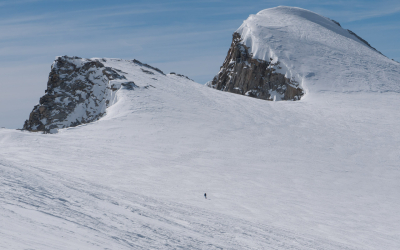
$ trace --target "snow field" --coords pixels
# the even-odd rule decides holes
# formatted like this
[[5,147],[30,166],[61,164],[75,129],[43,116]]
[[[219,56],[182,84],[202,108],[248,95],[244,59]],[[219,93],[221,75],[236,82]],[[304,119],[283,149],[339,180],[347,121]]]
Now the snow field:
[[[261,58],[269,53],[284,63],[288,72],[303,82],[307,94],[299,101],[270,102],[214,90],[175,75],[147,74],[139,66],[123,60],[109,59],[103,64],[123,71],[128,81],[134,81],[138,87],[132,90],[120,89],[114,98],[115,103],[99,121],[73,128],[59,130],[57,134],[42,134],[0,129],[0,239],[0,247],[10,249],[292,249],[400,249],[400,243],[400,181],[400,128],[398,67],[383,56],[344,34],[336,27],[303,10],[283,7],[264,11],[252,17],[239,29],[255,55]],[[206,192],[209,200],[202,196]]]
[[[55,189],[56,198],[44,200],[40,209],[30,205],[34,201],[24,202],[17,201],[27,192],[13,193],[3,199],[3,204],[13,202],[1,210],[2,219],[7,224],[19,224],[24,228],[35,227],[37,243],[30,241],[24,245],[36,245],[41,249],[53,248],[56,239],[71,232],[66,249],[76,246],[99,248],[155,248],[168,249],[177,247],[207,249],[214,247],[241,249],[288,249],[290,245],[295,249],[367,249],[396,249],[399,245],[398,184],[399,172],[398,168],[400,132],[396,124],[400,117],[396,109],[399,95],[389,93],[377,95],[372,93],[340,94],[323,94],[298,102],[269,102],[223,92],[219,92],[175,76],[159,76],[157,81],[135,75],[138,88],[133,90],[119,90],[117,103],[108,109],[108,115],[97,122],[73,128],[59,130],[59,134],[51,135],[5,130],[0,130],[2,160],[14,168],[27,173],[24,181],[38,183],[40,189],[61,181],[69,186]],[[127,202],[133,206],[144,206],[137,198],[124,198],[121,194],[131,197],[146,197],[155,208],[140,220],[125,209],[111,204]],[[45,223],[39,224],[24,217],[4,216],[17,206],[22,214],[32,210],[41,213],[52,227]],[[158,220],[173,212],[177,219],[185,221],[187,227],[176,228],[167,221],[161,229],[168,232],[163,238],[153,231],[160,231]],[[63,202],[57,198],[85,200],[79,207],[79,212],[95,217],[86,219],[68,211],[76,206],[64,208]],[[32,235],[31,229],[10,241],[23,244],[22,235]],[[54,222],[54,215],[43,214],[43,210],[57,210],[58,219]],[[177,208],[184,208],[195,213],[192,218]],[[105,208],[96,197],[102,195],[109,207]],[[84,232],[82,236],[76,236],[75,223]],[[69,190],[80,183],[87,184],[81,189]],[[279,235],[277,240],[270,240],[269,232]],[[192,229],[203,236],[188,236]],[[200,220],[206,225],[190,229]],[[112,226],[115,218],[121,218],[117,226]],[[54,237],[54,241],[43,237],[49,233]],[[48,175],[53,176],[54,182],[47,183]],[[102,234],[97,233],[102,224],[104,228]],[[142,88],[151,83],[155,88]],[[204,200],[204,191],[211,200]]]

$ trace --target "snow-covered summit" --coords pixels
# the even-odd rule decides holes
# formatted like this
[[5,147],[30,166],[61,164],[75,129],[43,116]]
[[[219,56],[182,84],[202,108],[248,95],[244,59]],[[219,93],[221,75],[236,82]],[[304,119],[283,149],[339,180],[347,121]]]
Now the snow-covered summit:
[[263,10],[245,20],[237,31],[243,40],[243,44],[247,46],[255,59],[279,61],[281,68],[280,72],[285,74],[287,78],[293,78],[300,82],[306,93],[314,93],[321,91],[350,92],[354,91],[391,92],[400,92],[400,65],[384,56],[375,50],[353,33],[343,28],[336,22],[313,12],[299,8],[279,6],[279,7]]

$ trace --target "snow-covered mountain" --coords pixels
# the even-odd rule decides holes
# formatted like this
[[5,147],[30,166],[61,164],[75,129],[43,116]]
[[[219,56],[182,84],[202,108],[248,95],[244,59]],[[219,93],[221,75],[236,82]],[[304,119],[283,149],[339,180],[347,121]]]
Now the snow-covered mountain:
[[273,100],[298,100],[304,93],[311,94],[321,91],[350,92],[366,91],[371,92],[384,92],[389,91],[400,92],[399,76],[400,64],[385,57],[368,43],[353,32],[342,28],[338,22],[306,10],[292,7],[278,7],[261,11],[255,15],[251,15],[234,34],[231,47],[220,71],[208,85],[219,90],[248,95],[262,99]]
[[[389,60],[362,41],[327,18],[299,8],[276,7],[249,17],[237,31],[241,40],[236,47],[245,49],[246,62],[268,62],[271,67],[279,64],[271,74],[286,79],[275,89],[251,93],[262,93],[266,99],[285,99],[285,84],[298,83],[300,100],[272,102],[220,91],[198,84],[179,74],[164,74],[159,70],[135,60],[65,57],[58,57],[51,71],[47,92],[33,111],[24,128],[59,133],[47,134],[5,129],[0,130],[0,249],[330,249],[400,249],[400,181],[400,131],[399,92],[400,64]],[[241,60],[231,68],[245,70]]]

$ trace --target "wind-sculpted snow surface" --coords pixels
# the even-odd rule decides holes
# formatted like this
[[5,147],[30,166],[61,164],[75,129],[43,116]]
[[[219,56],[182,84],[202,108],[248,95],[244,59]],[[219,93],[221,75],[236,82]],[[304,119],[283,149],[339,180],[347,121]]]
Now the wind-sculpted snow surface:
[[[107,114],[96,122],[59,130],[58,134],[46,134],[0,129],[0,239],[0,249],[172,249],[180,247],[186,249],[377,249],[397,250],[400,246],[399,184],[400,114],[397,110],[400,98],[397,93],[323,93],[299,102],[270,102],[214,90],[176,75],[149,74],[142,71],[140,66],[133,67],[122,60],[113,60],[108,63],[126,73],[127,81],[134,81],[136,86],[120,88],[116,93],[116,102],[106,110]],[[208,199],[202,197],[206,191]]]
[[[0,129],[0,249],[241,249],[400,250],[400,126],[400,96],[398,92],[399,66],[360,41],[328,19],[302,9],[281,7],[263,11],[247,20],[240,29],[243,40],[256,57],[279,59],[287,77],[296,77],[309,91],[298,101],[272,102],[214,90],[194,82],[179,74],[165,74],[158,69],[134,60],[108,59],[67,59],[81,72],[88,67],[82,80],[86,85],[83,91],[90,93],[92,86],[107,86],[109,104],[103,115],[92,122],[66,128],[59,127],[56,134]],[[122,77],[112,80],[102,71],[108,68]],[[256,25],[258,19],[269,20],[268,24]],[[71,79],[71,87],[78,82]]]
[[340,244],[277,228],[257,223],[251,223],[219,213],[212,212],[170,201],[161,201],[140,194],[115,190],[109,188],[105,186],[79,179],[73,180],[67,179],[58,174],[28,166],[16,166],[6,162],[0,162],[0,187],[2,191],[0,213],[2,224],[0,231],[0,249],[25,249],[28,245],[30,249],[184,249],[294,249],[303,250],[321,249],[328,250],[335,249],[348,250],[353,249]]
[[274,63],[280,61],[281,72],[288,78],[298,81],[306,92],[311,94],[321,91],[350,92],[357,92],[361,91],[368,92],[400,92],[400,83],[399,79],[400,65],[382,55],[371,47],[352,32],[342,28],[337,23],[327,18],[307,10],[293,7],[286,7],[282,6],[261,11],[245,20],[237,31],[243,39],[243,44],[250,48],[253,58],[268,61],[272,58]]

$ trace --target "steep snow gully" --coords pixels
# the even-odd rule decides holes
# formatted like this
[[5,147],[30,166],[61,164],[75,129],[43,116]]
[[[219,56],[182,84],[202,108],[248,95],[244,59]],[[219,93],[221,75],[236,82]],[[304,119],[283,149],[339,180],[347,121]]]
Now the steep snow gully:
[[[276,72],[299,83],[305,94],[295,101],[268,101],[220,91],[198,84],[179,74],[164,74],[161,70],[135,60],[99,58],[58,57],[53,67],[46,94],[32,112],[23,131],[0,128],[0,249],[308,249],[400,249],[400,167],[400,114],[397,109],[400,104],[400,65],[388,59],[331,20],[309,11],[290,7],[278,7],[265,10],[249,17],[237,31],[253,60],[280,62]],[[266,88],[262,91],[266,100],[284,92]],[[229,72],[233,81],[241,86],[239,82],[233,72]]]

